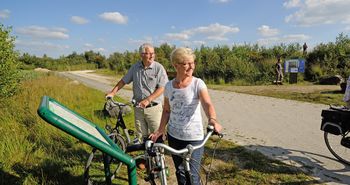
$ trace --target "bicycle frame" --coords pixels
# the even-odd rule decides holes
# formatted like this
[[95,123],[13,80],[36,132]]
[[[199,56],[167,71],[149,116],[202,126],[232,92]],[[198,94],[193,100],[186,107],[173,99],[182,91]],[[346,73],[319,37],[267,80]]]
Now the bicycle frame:
[[[160,170],[160,176],[161,184],[163,185],[167,185],[166,173],[165,160],[164,154],[165,150],[170,152],[171,154],[183,156],[184,160],[183,160],[185,168],[186,175],[190,175],[190,159],[193,151],[202,147],[203,147],[213,133],[214,131],[214,127],[210,125],[208,127],[208,131],[206,135],[201,144],[194,146],[189,144],[186,148],[179,150],[177,150],[169,146],[162,143],[154,143],[150,140],[146,141],[145,145],[146,151],[150,150],[154,150],[155,152],[155,156],[157,167],[159,164]],[[190,177],[191,184],[193,184],[192,182],[192,178]],[[220,138],[223,135],[219,135]]]
[[[124,137],[125,135],[126,139],[128,145],[132,144],[131,138],[130,135],[132,134],[128,133],[132,130],[130,130],[126,127],[125,122],[123,118],[122,107],[127,106],[127,104],[116,102],[110,97],[109,98],[108,96],[107,101],[112,101],[113,103],[114,104],[119,107],[119,111],[120,110],[117,116],[117,119],[116,124],[112,131],[112,132],[115,131],[118,133],[120,133],[119,127],[120,129],[121,127]],[[133,100],[132,102],[132,105],[135,106],[134,104],[135,104]]]

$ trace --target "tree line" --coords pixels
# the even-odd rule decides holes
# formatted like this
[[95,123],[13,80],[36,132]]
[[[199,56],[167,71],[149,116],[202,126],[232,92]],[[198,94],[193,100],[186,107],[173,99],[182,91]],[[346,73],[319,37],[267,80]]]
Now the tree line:
[[[221,45],[210,47],[203,45],[195,49],[196,59],[196,66],[195,75],[204,79],[209,83],[224,83],[246,85],[251,85],[268,84],[274,79],[275,73],[274,67],[278,57],[283,60],[301,58],[306,60],[305,73],[299,75],[306,81],[316,82],[321,78],[338,74],[345,78],[350,74],[350,38],[346,35],[342,33],[336,37],[335,42],[323,43],[316,46],[312,50],[307,53],[303,53],[302,47],[299,43],[281,44],[270,47],[266,47],[255,44],[249,44],[229,46]],[[0,61],[1,59],[0,73],[1,81],[8,81],[12,84],[17,84],[16,72],[11,72],[20,69],[31,69],[39,67],[54,70],[71,70],[94,69],[109,69],[121,73],[126,73],[130,66],[140,59],[138,50],[121,52],[115,52],[107,57],[95,51],[86,51],[80,54],[74,52],[67,56],[62,56],[56,59],[49,57],[45,55],[40,57],[26,53],[20,55],[14,48],[14,44],[15,38],[10,36],[11,28],[6,28],[0,24]],[[170,53],[176,46],[165,43],[155,48],[156,60],[165,67],[169,74],[173,74],[174,70],[170,62]],[[0,83],[1,93],[5,94],[10,92],[13,85],[3,85],[8,83]]]

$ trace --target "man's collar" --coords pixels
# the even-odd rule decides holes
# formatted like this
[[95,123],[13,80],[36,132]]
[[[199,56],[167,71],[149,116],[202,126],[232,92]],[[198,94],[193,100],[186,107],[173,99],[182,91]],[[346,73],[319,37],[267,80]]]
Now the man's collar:
[[[154,61],[146,68],[153,68],[155,64],[155,61]],[[144,65],[142,60],[140,61],[139,62],[139,66],[143,68],[144,68]]]

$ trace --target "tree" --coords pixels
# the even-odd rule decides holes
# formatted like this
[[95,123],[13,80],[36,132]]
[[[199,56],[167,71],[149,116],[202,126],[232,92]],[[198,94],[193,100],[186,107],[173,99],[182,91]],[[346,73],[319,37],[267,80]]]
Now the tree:
[[3,98],[11,96],[17,91],[19,84],[20,79],[17,68],[18,66],[17,57],[18,59],[18,53],[14,51],[14,43],[15,39],[14,37],[10,35],[11,29],[12,28],[5,28],[1,23],[0,26],[0,99]]

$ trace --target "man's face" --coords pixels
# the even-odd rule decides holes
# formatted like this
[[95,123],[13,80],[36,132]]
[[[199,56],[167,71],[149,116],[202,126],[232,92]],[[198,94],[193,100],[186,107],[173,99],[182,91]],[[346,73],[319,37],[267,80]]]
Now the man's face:
[[145,50],[142,54],[141,52],[142,61],[144,62],[148,62],[149,63],[153,62],[155,56],[154,49],[152,48],[145,48]]

